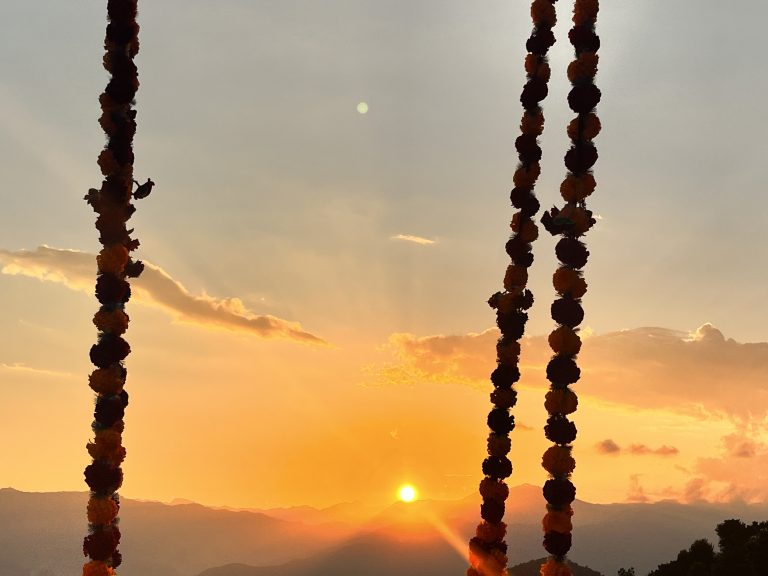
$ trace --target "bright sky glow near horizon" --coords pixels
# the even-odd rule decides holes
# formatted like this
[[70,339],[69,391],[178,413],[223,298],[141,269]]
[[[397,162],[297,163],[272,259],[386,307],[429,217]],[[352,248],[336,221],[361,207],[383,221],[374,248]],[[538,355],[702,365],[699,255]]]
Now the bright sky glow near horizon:
[[[390,0],[166,0],[141,3],[136,178],[158,183],[130,222],[142,244],[136,255],[153,265],[135,286],[130,313],[124,496],[245,507],[392,501],[394,488],[406,477],[431,499],[459,499],[476,492],[481,476],[495,335],[487,297],[502,287],[511,209],[508,195],[515,166],[525,39],[530,31],[527,1]],[[584,347],[575,450],[578,497],[593,502],[716,499],[768,500],[768,229],[766,145],[768,70],[763,61],[767,3],[749,0],[739,6],[711,1],[613,3],[604,1],[599,18],[601,87],[598,186],[589,206],[602,217],[588,237],[586,324],[591,334]],[[83,490],[92,400],[87,378],[97,302],[92,293],[98,240],[93,213],[81,197],[101,180],[95,160],[103,145],[97,101],[108,77],[101,67],[106,3],[5,0],[0,8],[0,195],[0,462],[0,485],[26,490]],[[542,484],[544,366],[555,260],[553,239],[544,233],[537,241],[530,283],[536,298],[525,343],[510,484]],[[553,48],[539,196],[544,209],[558,202],[567,142],[567,6],[559,2],[558,44]]]

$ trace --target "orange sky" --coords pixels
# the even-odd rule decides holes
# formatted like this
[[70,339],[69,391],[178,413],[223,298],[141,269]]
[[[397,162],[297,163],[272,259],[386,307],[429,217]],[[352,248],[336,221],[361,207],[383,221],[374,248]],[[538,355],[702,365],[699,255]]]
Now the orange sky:
[[[413,482],[425,498],[461,498],[473,492],[480,478],[479,465],[483,457],[489,371],[493,363],[495,330],[449,337],[396,334],[385,340],[326,332],[330,346],[277,332],[282,339],[264,339],[247,324],[227,323],[205,315],[184,321],[187,301],[180,297],[174,309],[156,304],[167,299],[162,290],[180,290],[188,300],[195,297],[174,283],[155,285],[150,277],[136,281],[139,298],[130,304],[132,353],[128,361],[131,402],[126,420],[125,496],[165,500],[185,498],[211,504],[252,507],[300,504],[327,505],[341,501],[388,502],[402,482]],[[765,378],[768,344],[744,345],[727,339],[707,325],[691,335],[657,328],[588,336],[581,358],[586,373],[577,387],[581,394],[575,455],[578,463],[575,478],[581,499],[600,502],[670,498],[765,499],[767,446]],[[14,344],[6,338],[6,350],[21,360],[17,365],[3,364],[4,395],[0,455],[13,465],[5,469],[2,483],[26,490],[80,489],[92,395],[84,382],[89,366],[81,348],[94,335],[88,321],[92,299],[78,288],[74,254],[49,251],[44,265],[27,255],[4,256],[4,284],[20,291],[15,305],[19,319]],[[524,368],[512,456],[516,468],[511,482],[539,484],[546,478],[538,463],[544,448],[543,372],[548,353],[543,337],[527,339],[521,360]],[[44,282],[23,274],[54,278]]]
[[[142,6],[136,178],[158,182],[131,221],[142,244],[136,257],[151,262],[127,308],[131,317],[124,495],[157,500],[187,499],[230,506],[327,505],[342,501],[390,502],[404,481],[415,483],[424,498],[461,498],[475,491],[481,475],[495,334],[487,297],[501,288],[511,207],[509,201],[528,23],[516,2],[439,0],[217,1],[170,0]],[[750,18],[735,20],[728,2],[710,6],[649,0],[601,14],[600,117],[598,188],[589,205],[601,219],[590,233],[585,325],[593,332],[582,354],[575,481],[581,498],[597,502],[654,499],[768,499],[768,338],[766,213],[764,32],[768,3],[750,2]],[[88,349],[95,340],[94,253],[99,249],[92,213],[81,197],[100,180],[96,158],[103,145],[97,98],[107,79],[101,67],[105,13],[97,3],[6,0],[10,17],[0,21],[0,52],[11,55],[0,88],[0,231],[0,485],[26,490],[82,490],[93,398],[87,385]],[[541,235],[529,281],[537,301],[531,312],[513,446],[514,483],[542,483],[544,370],[555,241]],[[566,67],[572,53],[566,41],[553,46],[540,193],[543,208],[556,202],[567,142]],[[735,117],[732,86],[750,86],[741,92]],[[569,19],[561,18],[555,34],[564,39]]]

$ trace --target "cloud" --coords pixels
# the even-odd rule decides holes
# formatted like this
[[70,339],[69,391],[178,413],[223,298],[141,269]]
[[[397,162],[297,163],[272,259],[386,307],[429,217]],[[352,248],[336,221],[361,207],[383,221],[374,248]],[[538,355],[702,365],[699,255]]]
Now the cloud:
[[666,456],[673,456],[679,454],[679,450],[676,447],[664,445],[658,448],[651,448],[643,444],[632,444],[625,449],[611,439],[605,439],[595,446],[597,452],[601,454],[613,455],[617,455],[623,452],[635,455],[643,456],[647,455]]
[[495,343],[498,338],[498,330],[492,329],[483,332],[457,336],[432,336],[420,338],[408,333],[395,333],[390,336],[384,348],[394,356],[395,361],[389,364],[367,367],[367,371],[373,375],[375,385],[414,385],[424,382],[451,383],[480,387],[485,385],[496,361],[487,351],[495,349]]
[[621,448],[617,443],[610,439],[607,439],[600,442],[596,445],[596,449],[598,453],[605,454],[617,454],[621,452]]
[[432,245],[436,243],[436,240],[429,239],[422,237],[414,235],[404,234],[398,234],[391,237],[391,239],[396,240],[400,240],[421,245]]
[[664,445],[658,448],[653,449],[643,444],[632,444],[626,449],[630,454],[639,455],[675,456],[675,455],[679,454],[679,449],[675,447]]
[[751,436],[745,433],[737,433],[724,436],[721,440],[720,454],[712,457],[701,458],[696,462],[695,471],[699,477],[692,481],[697,489],[696,493],[690,495],[692,499],[705,499],[719,501],[741,500],[746,501],[768,501],[768,444],[760,438]]
[[[239,298],[216,298],[206,295],[195,296],[159,266],[145,262],[146,267],[141,277],[132,281],[132,291],[135,301],[161,309],[178,321],[208,328],[219,328],[251,334],[266,338],[282,338],[310,344],[326,344],[323,340],[303,330],[299,324],[267,315],[258,315],[248,310]],[[9,275],[21,275],[62,284],[73,290],[93,293],[96,273],[95,256],[85,252],[41,246],[34,250],[11,251],[0,249],[0,272]]]
[[[660,408],[705,418],[715,415],[726,416],[743,422],[760,421],[768,417],[768,343],[740,343],[725,337],[716,327],[706,324],[691,333],[662,328],[643,328],[593,335],[585,339],[579,361],[583,376],[578,386],[580,392],[614,403],[649,409]],[[462,383],[477,387],[485,387],[495,362],[495,343],[499,334],[495,328],[483,332],[448,336],[443,335],[420,337],[410,334],[395,334],[389,339],[388,346],[397,361],[388,367],[389,374],[398,376],[400,383],[422,381]],[[523,338],[521,359],[522,385],[546,388],[545,367],[552,354],[545,336]]]

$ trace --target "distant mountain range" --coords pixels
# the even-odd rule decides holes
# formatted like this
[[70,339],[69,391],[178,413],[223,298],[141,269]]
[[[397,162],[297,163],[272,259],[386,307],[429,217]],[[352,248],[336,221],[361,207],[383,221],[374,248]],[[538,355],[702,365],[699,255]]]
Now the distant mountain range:
[[[379,511],[355,505],[341,505],[322,510],[304,507],[263,511],[214,509],[191,503],[172,505],[123,499],[121,513],[124,562],[119,576],[380,576],[441,576],[464,573],[466,543],[479,519],[479,498],[474,496],[459,501],[398,503]],[[672,502],[599,505],[576,501],[573,560],[607,576],[614,576],[619,568],[634,566],[639,576],[672,558],[698,538],[714,540],[714,526],[724,519],[768,520],[768,505],[698,503],[687,505]],[[0,575],[5,576],[67,576],[78,573],[83,559],[80,550],[85,530],[86,493],[25,493],[10,489],[0,489]],[[519,486],[512,489],[508,503],[509,553],[513,576],[532,576],[530,559],[542,555],[540,521],[545,509],[540,487]],[[595,571],[574,571],[575,576],[595,576]]]

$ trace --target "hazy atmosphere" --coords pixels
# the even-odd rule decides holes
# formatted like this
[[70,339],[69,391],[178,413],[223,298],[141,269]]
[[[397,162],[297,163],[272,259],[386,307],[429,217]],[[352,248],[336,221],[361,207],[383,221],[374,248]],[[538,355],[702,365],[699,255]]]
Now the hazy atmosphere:
[[[135,178],[158,183],[131,219],[147,269],[132,285],[130,343],[124,497],[165,502],[180,499],[230,508],[323,507],[345,502],[379,507],[395,502],[400,485],[411,482],[425,500],[460,500],[477,491],[485,449],[485,421],[498,332],[486,300],[503,285],[508,234],[526,40],[531,28],[527,1],[387,0],[163,0],[140,3]],[[580,500],[593,503],[768,503],[768,276],[766,143],[768,71],[762,60],[768,3],[652,0],[620,3],[603,0],[600,9],[600,132],[596,193],[589,201],[598,223],[589,233],[586,297],[574,476]],[[106,15],[103,1],[3,0],[0,10],[0,195],[0,461],[0,486],[39,492],[83,491],[93,394],[88,385],[98,234],[83,196],[102,179],[95,160],[104,144],[98,97],[108,78],[101,65]],[[555,240],[542,233],[528,283],[536,298],[523,342],[510,486],[544,483],[544,399]],[[567,138],[568,3],[560,2],[546,115],[539,197],[543,210],[558,202]]]

